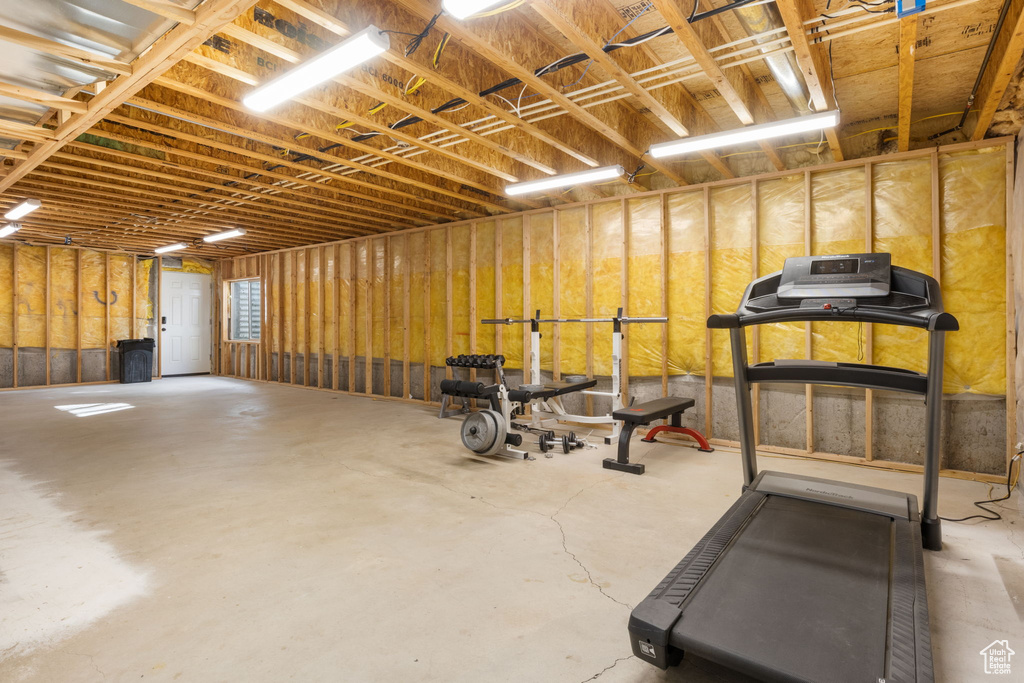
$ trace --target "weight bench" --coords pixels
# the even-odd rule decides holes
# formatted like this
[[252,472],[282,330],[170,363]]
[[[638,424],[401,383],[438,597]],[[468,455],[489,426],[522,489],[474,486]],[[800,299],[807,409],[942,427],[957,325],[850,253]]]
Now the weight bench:
[[606,458],[603,462],[603,467],[640,475],[644,473],[645,465],[641,463],[630,463],[629,458],[629,443],[633,430],[638,426],[647,425],[657,420],[670,418],[671,424],[658,426],[652,429],[642,441],[650,443],[655,441],[654,437],[661,432],[685,434],[696,440],[700,451],[710,452],[714,450],[700,432],[681,426],[681,414],[696,404],[693,399],[673,397],[665,397],[613,411],[613,418],[623,422],[623,428],[619,438],[617,458]]

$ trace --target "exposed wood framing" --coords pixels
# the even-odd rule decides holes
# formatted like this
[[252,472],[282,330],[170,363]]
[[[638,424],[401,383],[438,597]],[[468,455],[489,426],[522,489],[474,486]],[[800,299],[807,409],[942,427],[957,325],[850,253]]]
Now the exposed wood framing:
[[908,151],[910,147],[910,130],[912,111],[915,59],[918,24],[917,14],[900,19],[899,42],[898,90],[898,123],[897,128],[898,150],[902,152]]
[[1002,28],[995,38],[995,44],[987,67],[982,77],[973,108],[979,114],[969,139],[974,140],[983,139],[1002,100],[1014,71],[1024,54],[1024,0],[1007,0],[1010,4]]
[[[87,103],[80,101],[23,86],[18,86],[0,82],[0,95],[38,104],[78,114],[87,113]],[[6,150],[2,153],[7,154]]]
[[[798,63],[811,96],[811,101],[815,110],[822,111],[837,108],[836,96],[832,86],[824,45],[820,43],[812,44],[805,31],[805,21],[817,15],[811,0],[778,0],[777,7],[782,17]],[[825,134],[835,162],[842,162],[844,158],[838,134],[836,129],[826,129]]]
[[[129,97],[170,68],[240,14],[255,4],[256,0],[206,0],[195,10],[195,23],[191,26],[180,24],[162,37],[131,65],[129,74],[117,79],[89,102],[87,113],[74,115],[54,132],[55,139],[35,146],[27,159],[16,164],[0,181],[0,192],[6,191],[16,182],[48,159],[64,145],[89,129]],[[10,29],[0,27],[0,37],[9,38]],[[104,68],[111,68],[109,64],[96,64]],[[66,51],[74,49],[55,44]]]

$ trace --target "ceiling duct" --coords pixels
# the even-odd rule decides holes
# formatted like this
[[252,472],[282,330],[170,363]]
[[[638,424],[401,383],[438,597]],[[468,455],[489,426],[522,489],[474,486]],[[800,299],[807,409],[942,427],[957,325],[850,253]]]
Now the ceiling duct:
[[[798,65],[794,52],[790,51],[779,54],[775,48],[766,46],[760,50],[764,53],[776,52],[763,58],[772,75],[792,105],[798,115],[803,115],[811,112],[809,90]],[[734,14],[756,44],[764,44],[778,39],[775,33],[777,29],[785,30],[783,21],[774,3],[766,3],[739,7],[734,10]]]

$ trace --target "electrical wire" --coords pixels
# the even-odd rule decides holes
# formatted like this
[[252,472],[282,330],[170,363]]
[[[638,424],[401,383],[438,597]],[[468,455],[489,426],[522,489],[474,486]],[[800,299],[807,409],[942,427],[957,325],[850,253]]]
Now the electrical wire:
[[[940,517],[941,520],[951,522],[963,522],[975,519],[980,519],[986,521],[992,521],[1001,520],[1002,516],[995,510],[985,507],[987,505],[1004,501],[1010,498],[1020,476],[1020,465],[1021,457],[1024,451],[1020,451],[1013,456],[1010,462],[1006,485],[1007,491],[1006,495],[999,498],[976,501],[972,505],[989,514],[977,514],[959,518],[954,518]],[[1013,466],[1014,462],[1018,462],[1017,473],[1017,478],[1013,478]],[[989,491],[989,496],[993,495],[991,485]]]

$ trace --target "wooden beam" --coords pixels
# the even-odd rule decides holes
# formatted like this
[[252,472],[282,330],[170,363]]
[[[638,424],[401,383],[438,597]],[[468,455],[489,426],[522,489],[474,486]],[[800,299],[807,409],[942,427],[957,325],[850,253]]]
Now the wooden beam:
[[[55,139],[34,146],[28,159],[16,164],[0,181],[0,192],[6,191],[17,181],[44,162],[67,143],[77,138],[123,102],[174,65],[241,13],[253,6],[257,0],[206,0],[197,8],[195,25],[189,26],[180,24],[163,36],[132,64],[130,74],[117,79],[89,102],[87,113],[74,116],[55,130]],[[3,31],[11,31],[0,26],[0,38]]]
[[101,69],[117,75],[130,76],[133,72],[134,66],[114,59],[105,58],[90,51],[78,48],[20,31],[7,26],[0,25],[0,39],[9,42],[36,50],[45,54],[58,57],[92,69]]
[[[442,15],[437,21],[437,25],[465,46],[502,69],[565,110],[575,120],[593,130],[616,146],[639,159],[646,151],[643,146],[635,142],[618,130],[571,100],[556,87],[534,74],[533,70],[523,67],[503,46],[482,38],[465,27],[463,23],[452,20]],[[398,0],[398,4],[425,19],[431,18],[437,9],[425,0]],[[685,177],[663,162],[649,160],[647,164],[681,186],[687,184]]]
[[0,94],[8,97],[74,113],[85,113],[87,109],[87,103],[47,92],[23,86],[18,86],[0,82]]
[[910,129],[912,113],[914,74],[918,21],[917,14],[900,19],[899,44],[898,89],[898,120],[897,129],[898,151],[903,152],[908,151],[910,147]]
[[979,113],[970,140],[980,140],[984,138],[991,124],[994,115],[1002,100],[1014,72],[1024,53],[1024,0],[1005,0],[1009,5],[1000,31],[994,38],[994,46],[975,98],[973,109]]
[[[448,77],[429,65],[405,55],[400,50],[390,50],[382,55],[383,59],[411,73],[420,75],[444,90],[484,110],[518,130],[592,167],[596,167],[601,165],[596,159],[568,145],[558,136],[545,131],[537,126],[515,116],[490,100],[480,96],[477,92],[466,87],[459,81]],[[352,32],[349,25],[319,9],[300,0],[280,0],[277,4],[290,10],[340,36],[347,36]]]
[[[817,15],[811,0],[778,0],[776,4],[782,17],[798,63],[808,88],[815,111],[825,111],[837,107],[835,94],[832,87],[831,70],[830,66],[826,61],[825,47],[821,44],[812,46],[805,29],[805,22]],[[836,128],[825,130],[825,134],[835,162],[843,161],[844,157]]]
[[125,3],[151,12],[158,15],[178,22],[190,26],[196,22],[196,12],[185,9],[170,0],[121,0]]

